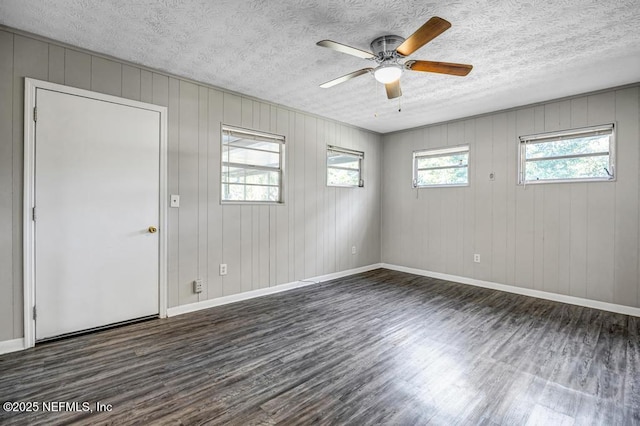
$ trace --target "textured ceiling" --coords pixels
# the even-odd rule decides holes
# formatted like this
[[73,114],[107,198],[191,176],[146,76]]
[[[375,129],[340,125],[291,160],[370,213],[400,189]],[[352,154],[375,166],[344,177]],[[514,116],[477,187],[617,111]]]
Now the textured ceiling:
[[[241,93],[383,133],[640,81],[640,0],[500,0],[429,1],[353,0],[219,0],[211,1],[146,0],[0,0],[0,23],[15,28]],[[396,34],[406,38],[434,14],[453,23],[449,30],[413,54],[410,58],[474,64],[474,68],[467,78],[405,71],[402,77],[403,96],[398,100],[387,100],[382,86],[368,74],[329,89],[320,89],[319,84],[352,71],[370,66],[371,62],[316,46],[317,40],[330,39],[368,51],[371,39],[387,34]]]

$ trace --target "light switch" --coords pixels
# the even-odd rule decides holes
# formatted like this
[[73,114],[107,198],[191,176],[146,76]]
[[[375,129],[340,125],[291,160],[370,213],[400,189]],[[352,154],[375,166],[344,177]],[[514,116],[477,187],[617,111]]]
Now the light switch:
[[170,207],[174,208],[178,208],[180,204],[180,196],[178,195],[172,194],[170,197]]

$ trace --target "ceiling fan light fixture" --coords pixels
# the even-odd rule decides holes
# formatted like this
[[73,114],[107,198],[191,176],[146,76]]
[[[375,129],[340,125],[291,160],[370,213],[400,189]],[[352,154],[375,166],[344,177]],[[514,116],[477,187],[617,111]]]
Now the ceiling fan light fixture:
[[397,64],[384,64],[377,67],[374,71],[374,76],[377,81],[383,84],[393,83],[399,79],[402,73],[402,67]]

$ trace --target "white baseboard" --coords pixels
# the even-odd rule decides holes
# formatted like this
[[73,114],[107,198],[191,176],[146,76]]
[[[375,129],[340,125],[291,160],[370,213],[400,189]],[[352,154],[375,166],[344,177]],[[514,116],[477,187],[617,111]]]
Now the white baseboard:
[[13,352],[20,351],[25,349],[24,341],[23,337],[18,339],[4,341],[0,341],[0,355],[3,354]]
[[[543,291],[533,289],[523,288],[470,278],[384,263],[380,263],[320,276],[267,288],[252,291],[199,302],[170,308],[167,309],[167,316],[170,317],[249,299],[311,285],[360,273],[382,268],[450,281],[465,284],[517,294],[607,311],[633,316],[640,317],[640,308],[633,307]],[[23,337],[15,340],[0,341],[0,355],[25,349]]]
[[379,263],[366,266],[315,277],[275,286],[222,297],[170,308],[167,309],[167,316],[170,317],[223,305],[276,293],[307,286],[319,283],[381,268],[382,264]]
[[387,269],[450,281],[465,284],[512,293],[543,299],[575,305],[628,315],[640,317],[640,308],[610,303],[538,290],[513,286],[475,279],[407,267],[383,263],[382,267]]

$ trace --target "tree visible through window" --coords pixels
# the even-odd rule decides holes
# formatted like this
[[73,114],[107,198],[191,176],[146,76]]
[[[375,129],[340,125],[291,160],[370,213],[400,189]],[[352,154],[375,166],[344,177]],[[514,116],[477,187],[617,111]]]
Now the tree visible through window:
[[283,162],[284,154],[284,137],[270,134],[223,126],[222,133],[221,202],[261,202],[282,203]]
[[360,151],[356,151],[337,147],[329,145],[327,148],[327,186],[355,187],[361,187],[365,185],[362,178],[362,164],[364,157],[364,153]]
[[520,137],[520,163],[519,184],[589,180],[613,180],[615,169],[614,140],[614,125],[601,126]]
[[458,147],[417,151],[413,155],[413,187],[418,188],[422,187],[445,186],[464,186],[468,185],[468,170],[469,146],[460,146]]

